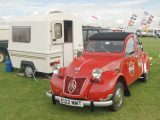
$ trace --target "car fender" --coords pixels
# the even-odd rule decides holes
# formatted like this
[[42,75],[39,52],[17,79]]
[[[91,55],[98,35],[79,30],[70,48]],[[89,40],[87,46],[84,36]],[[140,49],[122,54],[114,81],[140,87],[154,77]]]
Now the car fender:
[[130,96],[130,93],[128,87],[126,79],[127,81],[127,79],[123,73],[119,72],[114,72],[113,74],[115,75],[111,77],[113,78],[110,78],[110,79],[109,83],[111,84],[106,84],[109,86],[107,86],[109,93],[114,93],[114,92],[117,82],[121,82],[124,86],[125,92],[125,96]]
[[[105,99],[107,98],[109,94],[113,94],[115,89],[116,83],[119,81],[117,80],[121,80],[118,78],[124,78],[125,81],[125,78],[123,74],[119,72],[120,73],[116,72],[104,72],[101,77],[101,81],[98,83],[93,83],[90,89],[88,96],[88,98],[92,100],[92,99],[95,100],[101,100],[98,98]],[[127,84],[125,88],[127,87],[127,91],[128,89]]]
[[150,70],[150,62],[151,64],[149,57],[145,52],[144,55],[144,56],[142,60],[143,62],[143,73],[145,73]]

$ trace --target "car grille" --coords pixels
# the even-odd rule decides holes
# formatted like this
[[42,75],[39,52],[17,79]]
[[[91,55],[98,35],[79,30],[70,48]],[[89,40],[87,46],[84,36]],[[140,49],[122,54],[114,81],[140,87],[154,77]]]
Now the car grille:
[[[64,83],[65,87],[64,85],[64,91],[66,94],[75,95],[79,95],[81,91],[83,85],[86,79],[87,78],[75,78],[68,76],[67,76],[65,80],[65,85]],[[74,86],[72,83],[74,80]],[[76,82],[76,86],[75,84]]]

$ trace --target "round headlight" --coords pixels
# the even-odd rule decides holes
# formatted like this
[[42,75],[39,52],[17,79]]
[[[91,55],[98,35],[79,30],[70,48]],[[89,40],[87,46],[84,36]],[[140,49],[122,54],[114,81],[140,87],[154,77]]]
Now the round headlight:
[[55,64],[53,67],[53,74],[57,74],[55,75],[59,74],[59,72],[60,68],[61,68],[59,64]]
[[98,69],[94,69],[92,72],[92,76],[97,79],[99,79],[101,77],[102,71],[103,70]]

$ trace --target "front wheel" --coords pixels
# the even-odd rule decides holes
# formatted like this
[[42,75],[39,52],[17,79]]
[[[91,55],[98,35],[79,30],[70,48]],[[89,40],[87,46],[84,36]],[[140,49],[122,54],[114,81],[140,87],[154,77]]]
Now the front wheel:
[[142,75],[142,80],[143,82],[147,82],[149,79],[149,72],[147,72]]
[[120,109],[123,103],[124,99],[124,87],[122,83],[120,82],[119,81],[116,85],[116,86],[112,100],[113,100],[113,103],[111,107],[110,105],[110,109],[113,111],[116,111]]

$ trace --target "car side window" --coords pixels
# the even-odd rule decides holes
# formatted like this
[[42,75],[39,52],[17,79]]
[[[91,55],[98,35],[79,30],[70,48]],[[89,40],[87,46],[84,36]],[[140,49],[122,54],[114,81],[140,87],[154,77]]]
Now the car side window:
[[130,37],[128,41],[127,41],[125,54],[127,55],[125,56],[128,56],[134,53],[135,51],[135,47],[134,38],[132,37],[131,38]]

